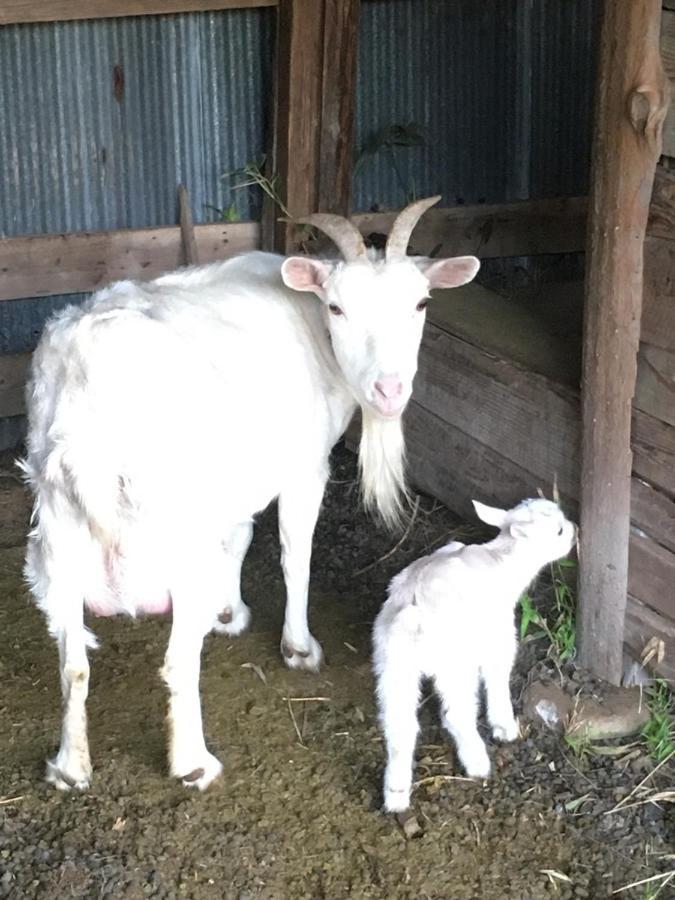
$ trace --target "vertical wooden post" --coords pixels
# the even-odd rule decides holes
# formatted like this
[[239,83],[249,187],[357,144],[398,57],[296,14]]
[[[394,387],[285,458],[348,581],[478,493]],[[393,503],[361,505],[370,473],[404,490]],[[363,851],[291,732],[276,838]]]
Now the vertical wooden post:
[[[360,0],[279,0],[277,15],[277,41],[275,65],[274,129],[268,174],[276,176],[277,191],[292,218],[320,210],[347,214],[349,205],[355,100],[357,35]],[[294,226],[276,221],[282,214],[267,198],[263,216],[263,246],[286,254],[298,247]]]
[[655,168],[661,150],[661,131],[668,104],[668,85],[662,69],[659,47],[661,0],[605,0],[601,36],[591,177],[582,374],[582,466],[579,577],[579,661],[600,677],[620,683],[627,585],[631,465],[630,428],[641,314],[643,245]]

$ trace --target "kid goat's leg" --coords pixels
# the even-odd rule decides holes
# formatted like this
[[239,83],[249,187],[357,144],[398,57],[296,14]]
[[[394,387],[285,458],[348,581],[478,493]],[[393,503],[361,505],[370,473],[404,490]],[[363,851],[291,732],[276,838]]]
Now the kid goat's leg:
[[508,636],[504,634],[496,653],[494,649],[489,658],[481,667],[481,671],[485,685],[487,704],[487,716],[494,738],[501,741],[513,741],[519,737],[519,724],[513,713],[510,691],[510,676],[517,649],[515,630],[509,629]]
[[173,614],[172,628],[163,668],[160,673],[169,690],[168,728],[169,732],[169,766],[171,775],[181,779],[185,786],[204,790],[223,770],[219,760],[208,752],[204,741],[199,687],[201,650],[204,636],[211,629],[214,614],[218,607],[221,584],[219,573],[202,564],[199,558],[191,569],[200,575],[191,581],[183,577],[172,584]]
[[313,533],[324,491],[326,478],[308,476],[307,480],[296,484],[291,488],[283,491],[279,498],[279,527],[282,552],[281,556],[287,595],[286,609],[281,644],[281,651],[287,666],[317,672],[322,658],[321,646],[310,633],[308,623],[308,594]]
[[83,621],[83,606],[81,602],[71,620],[59,625],[52,624],[51,630],[56,633],[59,652],[61,686],[63,699],[63,718],[60,748],[56,757],[47,762],[46,780],[62,791],[72,788],[83,789],[89,787],[92,772],[87,733],[87,721],[85,704],[87,700],[90,668],[87,657],[87,634]]
[[478,670],[444,668],[436,671],[435,681],[442,703],[442,718],[444,727],[450,732],[455,742],[458,756],[468,776],[478,778],[488,778],[490,771],[490,761],[483,741],[478,732],[476,722],[477,716]]
[[418,731],[417,708],[419,701],[420,672],[408,663],[405,652],[393,656],[381,663],[376,664],[379,671],[377,689],[380,717],[385,736],[387,757],[383,791],[384,807],[387,812],[402,812],[410,806],[414,752]]
[[249,608],[243,601],[241,595],[241,572],[243,561],[249,548],[253,534],[253,522],[244,522],[234,527],[223,542],[224,558],[224,594],[226,598],[226,604],[219,614],[213,626],[213,630],[233,636],[239,635],[248,627],[251,617]]

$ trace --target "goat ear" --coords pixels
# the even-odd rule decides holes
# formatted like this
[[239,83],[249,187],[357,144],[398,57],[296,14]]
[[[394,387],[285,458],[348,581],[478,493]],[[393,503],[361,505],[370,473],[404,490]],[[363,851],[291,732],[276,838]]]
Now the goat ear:
[[324,285],[331,272],[331,266],[321,261],[304,257],[290,257],[283,261],[281,269],[282,280],[287,287],[299,291],[310,291],[322,298],[324,297]]
[[506,511],[497,508],[491,507],[477,501],[472,500],[477,515],[481,521],[500,529],[502,528],[506,518]]
[[454,288],[472,281],[480,267],[480,262],[475,256],[465,256],[440,260],[418,260],[418,266],[429,282],[430,289],[439,288]]

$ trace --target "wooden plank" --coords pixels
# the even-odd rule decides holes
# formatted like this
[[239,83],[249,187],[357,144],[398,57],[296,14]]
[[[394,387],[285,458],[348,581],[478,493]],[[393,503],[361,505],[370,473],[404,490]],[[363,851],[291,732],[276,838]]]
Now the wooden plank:
[[671,618],[675,618],[675,554],[652,539],[634,531],[630,536],[628,592],[651,608]]
[[[474,499],[510,507],[526,497],[535,496],[540,480],[528,470],[502,455],[492,446],[483,444],[413,400],[404,414],[409,477],[414,486],[431,494],[459,514],[473,520],[476,516],[470,501]],[[576,511],[574,499],[563,494],[563,500],[573,516]]]
[[[675,12],[665,11],[662,13],[660,46],[664,69],[671,83],[671,94],[675,97]],[[665,121],[663,131],[663,153],[670,157],[675,156],[675,108],[671,107]]]
[[276,6],[279,0],[38,0],[4,0],[0,5],[0,25],[54,21],[66,21],[101,18],[162,14]]
[[662,662],[653,661],[649,666],[655,673],[665,678],[675,681],[675,621],[651,609],[635,598],[629,595],[627,603],[625,623],[625,641],[626,645],[635,659],[639,661],[643,658],[644,651],[651,639],[655,637],[663,640],[665,653]]
[[675,428],[638,410],[633,409],[632,426],[633,471],[639,477],[675,497]]
[[640,344],[637,379],[633,403],[635,408],[671,425],[675,426],[675,352],[645,344]]
[[[75,233],[0,239],[0,300],[28,297],[92,291],[112,281],[127,278],[147,280],[184,265],[180,227]],[[259,246],[259,227],[257,223],[231,223],[220,223],[195,226],[195,238],[201,262],[213,262]]]
[[634,476],[631,482],[631,520],[633,524],[648,536],[671,552],[675,554],[675,500],[646,482]]
[[535,484],[549,493],[556,477],[561,491],[571,496],[577,496],[579,473],[579,402],[577,393],[508,360],[493,356],[480,347],[443,331],[435,325],[426,323],[414,393],[417,403],[485,446],[499,449],[500,454],[530,473]]
[[0,354],[0,418],[22,415],[25,411],[25,388],[31,354],[25,353]]
[[[520,201],[509,203],[435,209],[428,211],[415,229],[411,244],[411,252],[425,256],[435,249],[435,256],[447,256],[473,254],[483,259],[499,257],[576,252],[584,250],[587,212],[587,197],[572,197],[568,198]],[[395,217],[395,212],[357,213],[353,218],[364,235],[387,234]]]
[[[675,242],[654,237],[648,237],[645,242],[644,255],[643,312],[642,310],[640,338],[643,342],[675,352]],[[672,233],[675,237],[675,222]]]
[[631,402],[635,388],[642,295],[642,253],[655,170],[661,149],[661,133],[668,102],[668,87],[659,52],[661,0],[624,0],[603,6],[592,164],[582,376],[582,457],[578,633],[580,662],[594,673],[618,685],[622,674],[622,650],[628,574],[631,458]]

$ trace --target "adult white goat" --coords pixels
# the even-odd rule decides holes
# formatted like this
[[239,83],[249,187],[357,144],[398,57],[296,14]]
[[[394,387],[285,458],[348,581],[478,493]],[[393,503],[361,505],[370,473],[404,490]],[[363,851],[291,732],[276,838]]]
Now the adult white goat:
[[479,681],[485,684],[488,721],[496,740],[515,741],[520,730],[511,705],[509,681],[517,646],[513,612],[517,600],[543,566],[567,554],[574,541],[576,527],[567,520],[555,502],[533,498],[506,512],[474,502],[479,519],[500,529],[500,535],[486,544],[466,546],[455,541],[412,563],[391,581],[388,598],[375,621],[373,636],[378,703],[387,746],[387,763],[384,781],[384,806],[388,812],[401,812],[409,808],[414,750],[418,731],[417,710],[421,679],[432,678],[441,700],[443,725],[454,738],[460,761],[469,777],[487,778],[491,762],[476,726]]
[[321,647],[308,631],[307,602],[312,537],[328,474],[328,455],[360,404],[364,423],[359,460],[365,501],[391,523],[399,513],[403,483],[403,443],[400,416],[411,393],[429,288],[460,286],[474,277],[480,264],[473,256],[438,261],[405,257],[409,236],[420,215],[439,198],[413,203],[396,218],[382,259],[368,253],[357,227],[339,216],[318,215],[302,220],[323,230],[342,251],[344,262],[256,253],[163,276],[150,283],[119,282],[97,293],[82,308],[70,307],[50,320],[35,354],[28,396],[29,426],[26,474],[35,494],[35,524],[28,543],[26,576],[59,647],[64,714],[60,751],[48,767],[48,780],[60,788],[88,786],[91,773],[85,709],[89,675],[87,648],[96,644],[83,622],[84,607],[100,615],[173,611],[173,625],[162,674],[169,688],[169,771],[188,785],[204,788],[220,773],[221,763],[205,749],[198,686],[202,640],[212,627],[234,636],[247,627],[251,615],[240,594],[240,570],[252,536],[252,516],[278,497],[282,563],[288,597],[281,646],[289,667],[317,670]]

